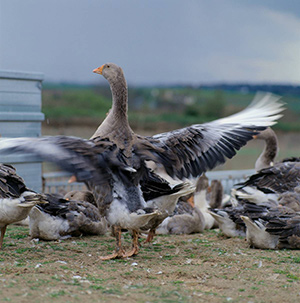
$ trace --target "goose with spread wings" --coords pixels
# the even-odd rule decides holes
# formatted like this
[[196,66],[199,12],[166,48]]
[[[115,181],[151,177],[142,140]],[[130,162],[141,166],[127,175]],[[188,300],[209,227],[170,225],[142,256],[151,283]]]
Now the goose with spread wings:
[[[128,92],[123,70],[115,64],[109,63],[96,68],[93,72],[104,76],[109,82],[112,94],[112,107],[105,119],[93,136],[90,140],[86,140],[74,137],[58,136],[52,137],[7,139],[1,141],[0,152],[25,152],[32,153],[41,157],[45,160],[55,162],[63,169],[73,173],[78,181],[86,182],[96,195],[98,206],[107,219],[110,225],[114,227],[117,243],[115,253],[102,259],[131,256],[138,252],[138,238],[139,228],[146,225],[153,217],[160,215],[159,211],[148,207],[141,190],[140,181],[152,173],[146,165],[146,161],[153,161],[163,166],[169,176],[182,180],[200,176],[205,171],[225,162],[226,158],[230,158],[256,134],[267,127],[273,125],[281,116],[283,105],[279,97],[269,94],[258,96],[248,108],[234,115],[207,123],[194,125],[177,130],[148,137],[139,136],[133,132],[129,124],[127,115],[128,107]],[[133,239],[133,249],[126,253],[123,249],[121,243],[121,229],[127,229],[132,231]]]

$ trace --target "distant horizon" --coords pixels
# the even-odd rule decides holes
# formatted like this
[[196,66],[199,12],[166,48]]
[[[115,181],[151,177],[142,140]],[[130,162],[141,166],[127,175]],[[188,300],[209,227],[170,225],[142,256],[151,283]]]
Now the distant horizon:
[[[128,86],[139,87],[193,87],[205,86],[209,87],[210,86],[243,86],[283,86],[300,87],[300,83],[276,82],[237,82],[233,81],[229,82],[223,82],[218,81],[214,82],[203,82],[198,84],[194,83],[156,83],[139,84],[127,83]],[[43,85],[64,85],[69,86],[67,85],[74,86],[92,86],[109,87],[109,84],[104,82],[99,83],[97,82],[87,82],[65,81],[47,81],[43,80]]]

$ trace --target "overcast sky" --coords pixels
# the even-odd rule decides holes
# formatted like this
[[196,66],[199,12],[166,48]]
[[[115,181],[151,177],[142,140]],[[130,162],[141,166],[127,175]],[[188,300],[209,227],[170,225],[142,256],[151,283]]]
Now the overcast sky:
[[276,82],[300,84],[300,0],[135,0],[0,0],[0,69],[43,72],[47,81],[105,82],[101,76],[92,73],[93,69],[107,62],[115,62],[123,68],[129,84],[151,84],[237,82]]

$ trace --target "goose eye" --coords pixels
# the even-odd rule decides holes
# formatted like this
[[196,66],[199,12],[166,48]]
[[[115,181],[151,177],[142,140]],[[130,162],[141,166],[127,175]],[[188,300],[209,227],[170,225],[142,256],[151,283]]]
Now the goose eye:
[[110,65],[105,66],[108,68],[110,68]]

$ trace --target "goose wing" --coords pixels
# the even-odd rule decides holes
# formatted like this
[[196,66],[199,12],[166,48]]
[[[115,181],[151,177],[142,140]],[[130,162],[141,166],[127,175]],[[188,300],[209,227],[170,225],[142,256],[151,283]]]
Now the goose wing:
[[116,145],[109,141],[104,139],[97,138],[97,141],[91,140],[87,140],[75,137],[61,136],[54,136],[52,137],[30,138],[23,138],[3,139],[0,143],[0,153],[6,153],[10,152],[17,153],[28,153],[36,155],[46,161],[52,162],[61,167],[62,169],[70,172],[76,176],[77,181],[82,182],[88,182],[95,185],[100,185],[107,182],[110,177],[109,170],[115,168],[119,170],[134,171],[131,167],[128,167],[119,154],[119,150]]
[[278,163],[271,167],[266,168],[251,176],[244,182],[237,185],[239,189],[248,186],[252,186],[266,193],[282,193],[287,192],[292,190],[296,187],[300,185],[300,162],[284,162],[282,163]]
[[0,164],[0,198],[16,198],[20,196],[24,191],[28,190],[23,180],[19,175],[18,176],[14,167],[8,164]]
[[300,216],[296,214],[288,214],[290,215],[280,216],[276,216],[272,218],[270,218],[266,227],[266,231],[267,231],[276,235],[284,236],[291,236],[293,233],[294,229],[298,231],[299,235],[300,233]]
[[266,95],[256,97],[250,105],[244,110],[236,114],[204,124],[199,124],[173,131],[156,135],[152,137],[140,138],[137,140],[136,151],[147,160],[151,160],[162,164],[169,175],[180,179],[196,177],[220,164],[224,163],[227,158],[232,158],[240,148],[246,144],[258,132],[276,123],[275,121],[281,117],[280,113],[283,109],[283,104],[278,97],[271,94],[264,94]]

